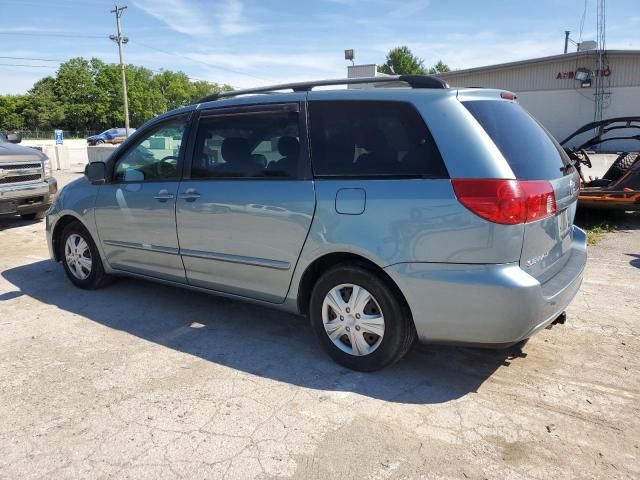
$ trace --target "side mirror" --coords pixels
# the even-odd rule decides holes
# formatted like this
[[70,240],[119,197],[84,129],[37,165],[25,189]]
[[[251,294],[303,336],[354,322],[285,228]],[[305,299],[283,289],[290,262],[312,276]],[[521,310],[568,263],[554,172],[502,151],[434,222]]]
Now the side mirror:
[[19,135],[14,133],[11,133],[7,135],[7,138],[8,142],[15,144],[21,143],[22,139],[23,138]]
[[85,175],[92,184],[101,184],[105,183],[106,179],[106,167],[105,163],[101,162],[93,162],[88,164],[85,168]]

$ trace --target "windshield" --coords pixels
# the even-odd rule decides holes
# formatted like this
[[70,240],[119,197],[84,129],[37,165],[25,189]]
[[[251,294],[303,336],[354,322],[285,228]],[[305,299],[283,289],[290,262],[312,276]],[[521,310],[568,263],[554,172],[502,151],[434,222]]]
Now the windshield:
[[7,142],[7,137],[2,133],[0,133],[0,143],[4,143]]

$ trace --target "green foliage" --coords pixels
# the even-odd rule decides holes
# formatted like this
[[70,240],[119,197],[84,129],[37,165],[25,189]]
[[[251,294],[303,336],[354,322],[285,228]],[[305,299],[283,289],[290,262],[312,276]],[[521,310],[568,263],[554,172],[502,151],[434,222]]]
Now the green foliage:
[[[55,77],[46,77],[38,81],[26,95],[14,95],[0,96],[0,131],[29,130],[51,130],[55,129],[100,131],[113,127],[124,127],[124,120],[120,66],[116,64],[107,64],[98,59],[73,58],[61,65]],[[191,81],[184,72],[162,71],[156,74],[144,67],[129,65],[125,68],[131,127],[138,127],[157,114],[196,102],[200,98],[208,94],[231,89],[230,85],[221,85],[204,81]]]
[[591,228],[587,229],[587,241],[589,245],[594,245],[598,243],[601,238],[603,234],[608,233],[614,231],[616,227],[609,224],[605,222],[601,222],[592,226]]
[[8,96],[0,96],[0,131],[10,131],[23,129],[24,121],[22,114],[25,108],[26,99],[26,95],[10,95]]
[[415,56],[407,46],[400,46],[390,50],[383,65],[378,66],[378,71],[387,74],[408,74],[425,75],[427,71],[424,66],[423,60]]
[[450,67],[441,60],[427,70],[424,65],[424,61],[413,54],[407,46],[401,46],[391,49],[387,55],[385,63],[377,67],[378,71],[382,73],[399,75],[404,74],[422,75],[442,73],[450,71]]
[[438,61],[438,62],[429,69],[429,74],[433,74],[449,72],[450,70],[449,66],[446,64],[441,60]]

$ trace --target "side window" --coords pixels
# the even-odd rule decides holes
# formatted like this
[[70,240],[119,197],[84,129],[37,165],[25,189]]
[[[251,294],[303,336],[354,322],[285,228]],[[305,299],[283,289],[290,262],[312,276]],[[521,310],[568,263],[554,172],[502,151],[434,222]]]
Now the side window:
[[403,102],[381,101],[313,101],[309,103],[310,121],[310,134],[313,170],[316,176],[384,177],[389,176],[408,177],[448,178],[448,174],[436,145],[421,116],[411,104]]
[[186,123],[182,120],[175,120],[170,122],[161,124],[143,137],[121,157],[117,161],[114,172],[114,180],[120,182],[125,181],[168,180],[179,179],[179,173],[177,167],[179,154]]
[[260,112],[247,114],[209,117],[200,118],[192,162],[191,178],[296,178],[301,154],[299,131],[299,120],[297,112]]

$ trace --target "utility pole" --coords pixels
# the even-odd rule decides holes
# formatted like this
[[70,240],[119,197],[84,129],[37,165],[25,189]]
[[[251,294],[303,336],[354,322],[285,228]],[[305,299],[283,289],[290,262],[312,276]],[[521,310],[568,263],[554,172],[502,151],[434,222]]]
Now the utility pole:
[[564,51],[565,54],[568,53],[568,46],[570,31],[565,31]]
[[119,7],[116,4],[111,12],[116,14],[116,21],[117,35],[110,35],[110,39],[117,43],[119,52],[119,57],[121,73],[123,94],[125,126],[127,138],[129,135],[129,131],[130,127],[129,122],[129,118],[128,101],[125,68],[123,49],[123,45],[128,42],[128,37],[122,35],[120,19],[124,10],[128,7],[127,6]]

